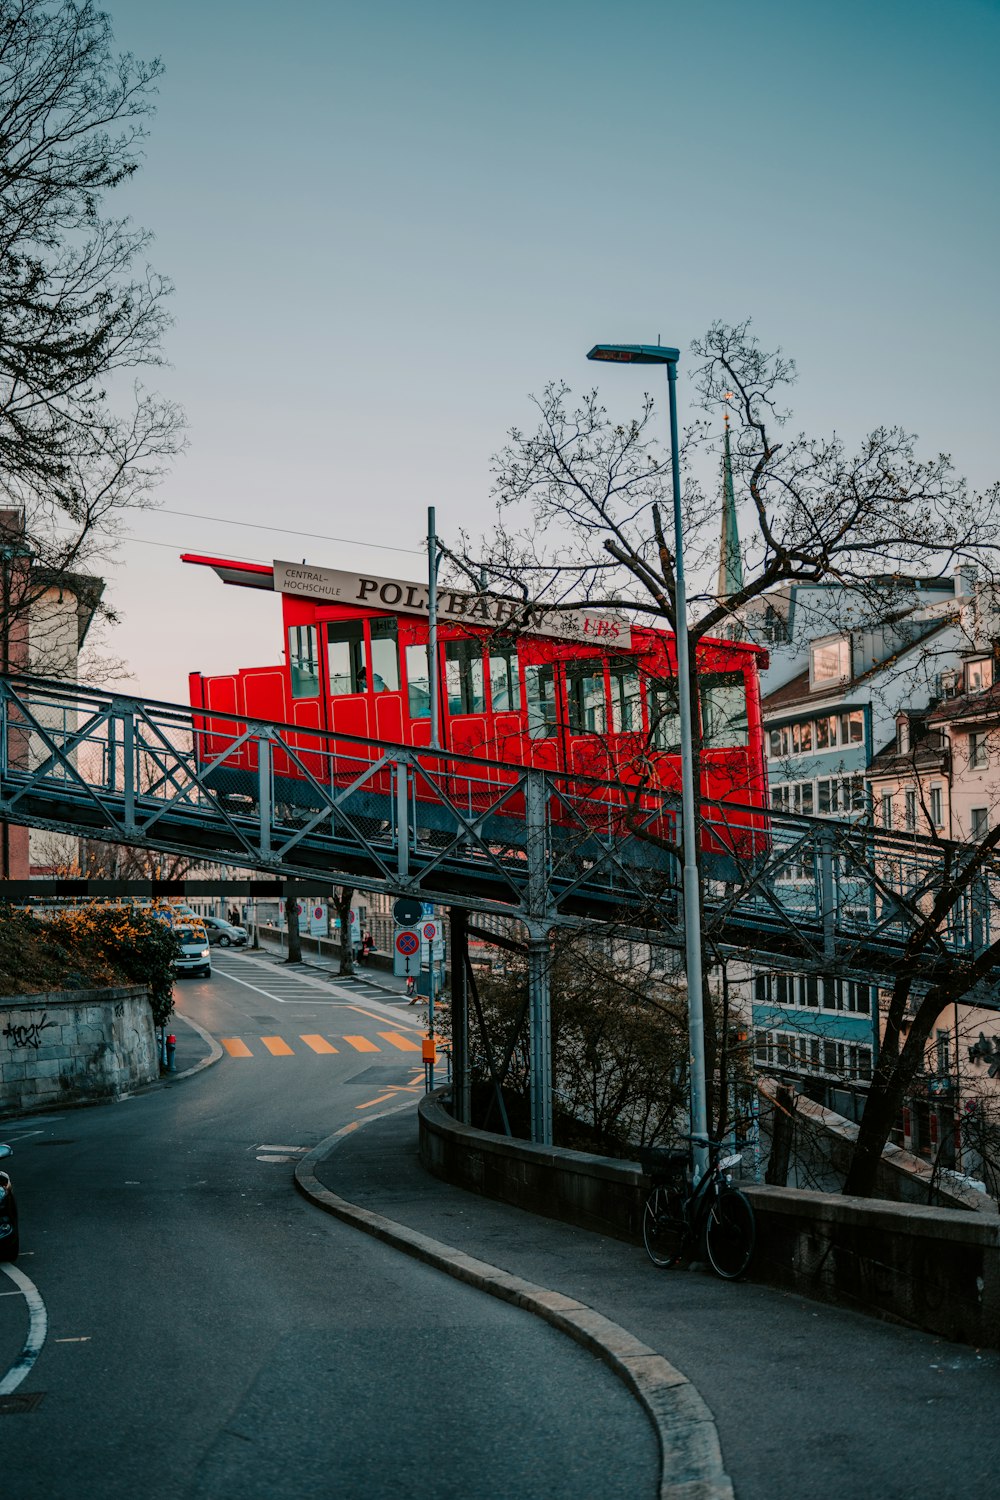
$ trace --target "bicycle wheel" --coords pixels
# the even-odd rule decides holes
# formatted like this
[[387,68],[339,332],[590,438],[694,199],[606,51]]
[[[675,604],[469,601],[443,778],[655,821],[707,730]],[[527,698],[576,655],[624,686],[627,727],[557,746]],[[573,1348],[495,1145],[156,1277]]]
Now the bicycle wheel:
[[652,1189],[646,1200],[643,1216],[643,1240],[646,1251],[653,1264],[661,1268],[671,1265],[677,1258],[679,1238],[677,1222],[670,1217],[668,1192],[662,1185]]
[[744,1275],[751,1261],[755,1244],[755,1221],[752,1206],[743,1193],[733,1187],[722,1190],[710,1209],[705,1226],[705,1250],[712,1269],[721,1278],[734,1280]]

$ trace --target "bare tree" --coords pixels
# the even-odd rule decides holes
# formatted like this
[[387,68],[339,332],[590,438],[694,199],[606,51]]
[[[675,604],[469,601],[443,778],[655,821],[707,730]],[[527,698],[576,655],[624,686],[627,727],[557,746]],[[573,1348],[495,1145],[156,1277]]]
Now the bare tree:
[[339,922],[340,948],[339,957],[341,976],[348,976],[354,973],[354,954],[350,920],[354,891],[353,887],[343,886],[335,889],[334,906]]
[[114,54],[110,19],[89,0],[0,0],[0,324],[0,505],[3,509],[3,657],[9,666],[11,640],[38,600],[62,579],[81,579],[114,542],[123,513],[149,503],[151,489],[182,443],[182,417],[174,405],[143,388],[138,373],[160,365],[169,284],[146,263],[150,234],[105,210],[107,196],[137,171],[161,65]]
[[[685,433],[680,455],[685,471],[684,560],[690,577],[712,576],[718,559],[719,505],[716,493],[701,486],[696,471],[712,438],[711,419],[727,410],[734,421],[732,472],[749,514],[740,557],[742,580],[723,597],[689,586],[689,658],[697,775],[701,757],[697,656],[701,643],[754,612],[771,590],[797,582],[839,582],[868,606],[872,620],[891,618],[896,602],[891,581],[916,572],[944,573],[960,562],[974,562],[988,579],[997,576],[996,509],[1000,488],[972,493],[944,454],[921,458],[914,435],[896,427],[874,427],[852,453],[840,437],[789,433],[783,393],[796,376],[793,362],[781,353],[763,350],[747,324],[715,324],[694,345],[694,389],[703,414]],[[494,535],[475,545],[468,537],[452,555],[452,567],[476,581],[484,574],[498,591],[519,594],[530,614],[588,606],[626,610],[639,622],[675,627],[676,563],[672,533],[666,524],[669,463],[654,430],[654,399],[644,396],[638,417],[620,423],[611,418],[594,390],[574,403],[565,384],[554,383],[536,401],[540,424],[531,435],[515,428],[493,464],[500,523]],[[980,963],[932,986],[925,996],[913,1047],[904,1046],[894,1066],[892,1041],[869,1096],[871,1119],[862,1134],[859,1161],[887,1136],[894,1104],[932,1013],[976,983]],[[938,941],[949,911],[975,873],[959,860],[929,911],[921,911],[900,969],[898,1002],[904,1008],[928,945]],[[719,1065],[718,1037],[706,1035],[710,1076]],[[852,1190],[867,1192],[859,1165]]]
[[290,964],[297,964],[302,962],[302,954],[298,907],[298,898],[294,894],[284,897],[284,904],[286,923],[288,935],[288,950],[285,961]]

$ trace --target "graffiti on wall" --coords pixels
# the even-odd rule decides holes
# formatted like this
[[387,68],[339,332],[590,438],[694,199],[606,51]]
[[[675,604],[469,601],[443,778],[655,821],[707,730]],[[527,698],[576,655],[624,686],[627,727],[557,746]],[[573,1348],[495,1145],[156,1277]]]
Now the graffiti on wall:
[[47,1018],[47,1014],[43,1012],[40,1021],[27,1024],[21,1024],[9,1023],[4,1027],[2,1035],[9,1041],[12,1048],[29,1048],[38,1049],[42,1043],[42,1033],[47,1029],[54,1028],[56,1023]]

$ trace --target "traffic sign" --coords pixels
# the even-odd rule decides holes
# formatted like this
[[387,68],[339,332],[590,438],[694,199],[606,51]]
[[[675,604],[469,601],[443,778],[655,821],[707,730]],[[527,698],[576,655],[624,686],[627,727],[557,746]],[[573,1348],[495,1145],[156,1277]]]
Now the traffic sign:
[[423,905],[419,900],[409,897],[402,897],[395,900],[392,908],[394,920],[402,926],[410,926],[420,920],[423,910]]
[[432,941],[437,937],[438,931],[437,922],[429,921],[423,924],[422,931],[423,938],[428,942]]
[[408,977],[420,973],[420,934],[412,928],[405,928],[396,933],[394,944],[394,973],[398,976]]

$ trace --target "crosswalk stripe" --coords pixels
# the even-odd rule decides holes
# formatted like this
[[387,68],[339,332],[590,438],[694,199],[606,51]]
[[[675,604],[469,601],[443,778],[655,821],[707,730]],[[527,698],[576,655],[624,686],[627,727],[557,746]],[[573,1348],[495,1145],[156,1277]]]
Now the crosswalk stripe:
[[402,1051],[421,1051],[420,1044],[417,1043],[397,1032],[387,1031],[382,1031],[377,1034],[393,1046]]
[[237,1038],[221,1038],[221,1044],[229,1055],[233,1057],[250,1057],[253,1055],[248,1046],[241,1040]]
[[261,1040],[263,1044],[272,1055],[279,1056],[289,1056],[294,1055],[293,1049],[280,1037],[276,1036],[262,1036]]
[[356,1050],[364,1053],[381,1051],[379,1047],[369,1039],[361,1035],[349,1036],[345,1035],[342,1039]]
[[311,1035],[302,1035],[300,1039],[308,1045],[314,1052],[322,1054],[336,1054],[339,1050],[322,1036],[317,1034]]

